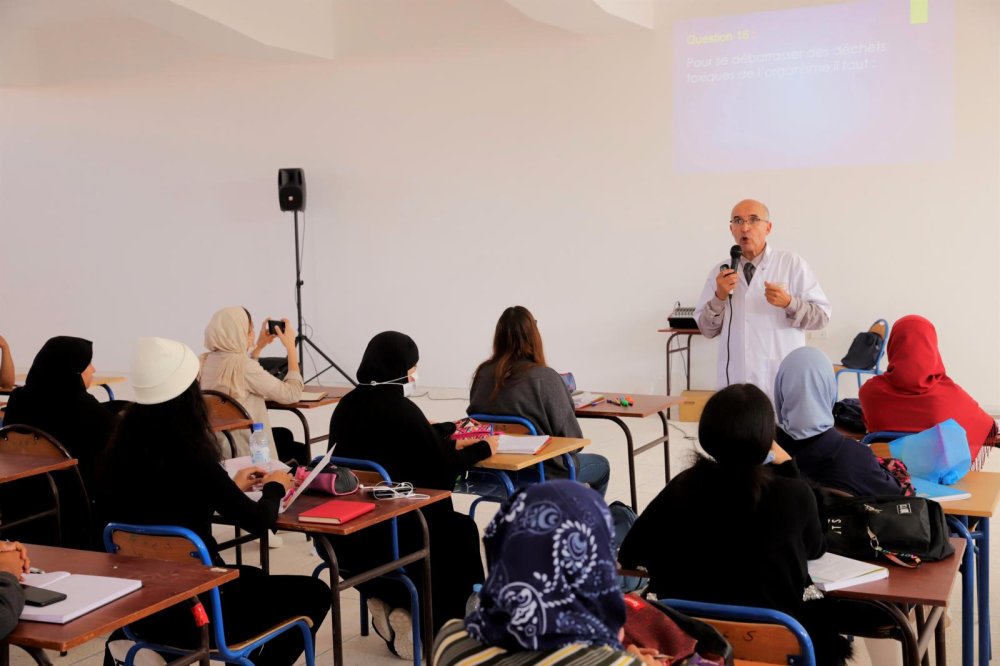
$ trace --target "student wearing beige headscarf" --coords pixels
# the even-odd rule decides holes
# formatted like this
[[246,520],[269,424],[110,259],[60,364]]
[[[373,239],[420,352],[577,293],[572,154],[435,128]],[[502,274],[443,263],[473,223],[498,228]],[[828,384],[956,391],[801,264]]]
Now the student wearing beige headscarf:
[[[295,345],[296,333],[287,319],[283,319],[285,330],[278,329],[277,336],[269,333],[266,319],[255,342],[252,318],[246,308],[235,306],[221,309],[214,314],[205,330],[204,343],[209,352],[201,355],[201,372],[200,379],[202,388],[224,392],[244,406],[253,420],[263,424],[271,446],[272,460],[283,460],[293,457],[292,450],[283,444],[293,445],[290,432],[278,433],[283,445],[279,451],[269,422],[266,400],[288,404],[299,400],[304,386]],[[275,339],[279,340],[287,351],[288,371],[283,381],[279,380],[264,369],[257,360],[263,349]],[[232,431],[239,456],[249,455],[249,430]]]

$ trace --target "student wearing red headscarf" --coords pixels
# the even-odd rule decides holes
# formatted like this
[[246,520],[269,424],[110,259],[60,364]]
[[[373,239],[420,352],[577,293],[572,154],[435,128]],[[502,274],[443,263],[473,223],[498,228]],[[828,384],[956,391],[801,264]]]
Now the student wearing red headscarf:
[[888,344],[888,368],[886,372],[869,380],[861,387],[859,395],[865,423],[869,432],[886,431],[920,432],[952,417],[965,429],[973,462],[981,462],[980,455],[986,442],[992,445],[997,433],[996,422],[975,400],[947,375],[938,347],[936,330],[931,322],[919,315],[906,315],[893,325]]

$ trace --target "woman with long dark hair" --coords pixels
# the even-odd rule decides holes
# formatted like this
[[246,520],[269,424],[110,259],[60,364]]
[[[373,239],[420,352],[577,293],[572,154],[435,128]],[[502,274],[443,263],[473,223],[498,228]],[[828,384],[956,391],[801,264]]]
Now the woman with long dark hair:
[[720,390],[707,401],[699,423],[699,442],[709,457],[699,455],[693,466],[677,475],[644,510],[623,541],[618,560],[625,568],[645,567],[650,573],[650,588],[660,599],[673,598],[778,609],[803,623],[813,641],[819,665],[842,665],[851,655],[851,645],[840,633],[867,634],[885,620],[866,606],[841,600],[824,599],[811,583],[806,561],[822,556],[826,548],[815,496],[786,452],[775,443],[775,417],[771,402],[762,390],[751,384],[735,384]]
[[[259,533],[272,527],[278,516],[279,503],[294,483],[287,472],[248,467],[231,479],[221,464],[221,449],[211,431],[197,378],[199,362],[193,351],[184,344],[161,338],[139,339],[130,372],[136,403],[127,409],[98,472],[103,484],[102,510],[110,521],[136,524],[185,526],[195,532],[205,543],[215,562],[223,564],[210,528],[215,512],[249,532]],[[310,617],[314,636],[330,608],[330,590],[322,581],[306,576],[269,576],[257,568],[242,566],[239,578],[220,587],[227,640],[237,644],[297,614]],[[150,640],[181,646],[197,645],[199,635],[187,609],[175,606],[132,626]],[[304,649],[298,632],[286,632],[249,656],[255,664],[293,664]],[[258,482],[263,484],[261,500],[254,502],[244,492]]]
[[[524,417],[533,423],[542,435],[581,438],[582,434],[570,393],[558,373],[546,365],[541,335],[534,317],[524,306],[512,306],[503,311],[496,325],[492,355],[475,370],[470,393],[469,414],[481,413]],[[610,467],[606,458],[597,454],[575,453],[574,458],[577,470],[577,480],[588,484],[604,496],[610,477]],[[560,458],[546,463],[546,475],[564,479],[568,474]]]

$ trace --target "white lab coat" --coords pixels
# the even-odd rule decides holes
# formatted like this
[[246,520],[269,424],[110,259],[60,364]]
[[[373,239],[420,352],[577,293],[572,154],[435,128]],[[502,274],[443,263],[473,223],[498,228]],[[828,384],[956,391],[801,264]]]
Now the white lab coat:
[[[734,383],[753,383],[773,399],[774,382],[780,363],[787,354],[806,343],[805,331],[793,327],[783,308],[776,307],[766,302],[764,282],[782,282],[787,284],[790,295],[815,303],[830,316],[831,306],[815,275],[804,260],[793,252],[773,249],[768,243],[751,282],[747,284],[741,262],[738,282],[730,302],[726,304],[720,333],[717,372],[717,387],[721,388]],[[695,312],[696,320],[713,297],[716,287],[716,277],[722,265],[729,264],[729,259],[718,262],[710,271]],[[729,352],[728,379],[727,383],[727,342]],[[730,336],[730,313],[732,314],[731,341]]]

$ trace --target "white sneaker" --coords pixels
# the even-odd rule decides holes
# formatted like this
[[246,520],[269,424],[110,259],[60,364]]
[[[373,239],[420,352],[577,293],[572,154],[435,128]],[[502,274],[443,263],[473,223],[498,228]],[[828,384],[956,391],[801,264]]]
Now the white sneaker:
[[385,642],[388,648],[392,651],[392,647],[394,635],[389,620],[391,609],[384,601],[376,598],[369,598],[367,601],[367,607],[372,619],[372,626],[377,635]]
[[412,633],[412,618],[409,611],[401,608],[392,610],[389,616],[389,623],[394,633],[393,646],[393,650],[398,657],[405,660],[412,661],[414,657],[414,647]]
[[283,538],[279,535],[275,534],[270,534],[268,537],[268,545],[269,549],[274,549],[281,548],[284,544]]

